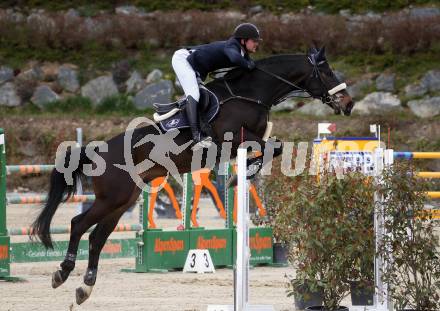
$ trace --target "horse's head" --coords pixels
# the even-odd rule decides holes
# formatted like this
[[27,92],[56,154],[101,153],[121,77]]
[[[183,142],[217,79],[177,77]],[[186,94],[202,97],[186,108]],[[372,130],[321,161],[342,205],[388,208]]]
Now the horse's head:
[[341,114],[342,111],[346,115],[350,115],[352,109],[354,105],[351,97],[346,90],[346,84],[340,82],[331,69],[327,61],[325,54],[325,47],[320,49],[312,48],[307,56],[308,62],[310,66],[310,74],[305,78],[304,85],[306,90],[315,98],[319,98],[324,103],[334,109],[335,114]]

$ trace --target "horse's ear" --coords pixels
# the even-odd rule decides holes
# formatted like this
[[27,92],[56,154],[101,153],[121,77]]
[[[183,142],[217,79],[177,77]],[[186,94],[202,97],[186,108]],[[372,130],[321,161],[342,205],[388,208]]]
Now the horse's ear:
[[316,59],[319,60],[324,60],[326,59],[325,52],[325,46],[323,46],[318,52]]

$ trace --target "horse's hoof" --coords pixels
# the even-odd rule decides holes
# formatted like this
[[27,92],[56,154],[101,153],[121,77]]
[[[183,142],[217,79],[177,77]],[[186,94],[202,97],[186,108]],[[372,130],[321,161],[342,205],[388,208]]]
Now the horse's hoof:
[[81,304],[89,298],[93,288],[93,286],[89,286],[85,285],[76,289],[76,302],[79,306]]
[[63,284],[65,280],[63,278],[61,272],[61,270],[58,270],[52,274],[52,288],[56,288]]

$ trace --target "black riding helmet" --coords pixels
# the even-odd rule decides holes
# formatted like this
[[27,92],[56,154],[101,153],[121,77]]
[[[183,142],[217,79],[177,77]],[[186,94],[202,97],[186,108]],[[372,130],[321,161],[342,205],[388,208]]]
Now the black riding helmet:
[[235,28],[233,35],[234,38],[239,39],[245,39],[262,40],[258,29],[254,24],[250,23],[242,23]]

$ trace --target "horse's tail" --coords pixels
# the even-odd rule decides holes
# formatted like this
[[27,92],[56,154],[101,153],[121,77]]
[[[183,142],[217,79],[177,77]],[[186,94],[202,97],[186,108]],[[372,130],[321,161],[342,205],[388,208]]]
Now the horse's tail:
[[[44,207],[32,225],[31,236],[38,236],[38,237],[47,250],[49,248],[53,249],[53,245],[50,233],[50,225],[53,217],[60,203],[66,201],[76,192],[78,181],[83,173],[82,172],[82,164],[91,163],[85,153],[85,147],[82,147],[80,153],[80,158],[78,167],[72,173],[73,183],[69,186],[67,183],[63,173],[59,172],[56,168],[53,169],[50,180],[50,187],[46,203]],[[70,163],[71,149],[69,148],[65,155],[65,163]]]

